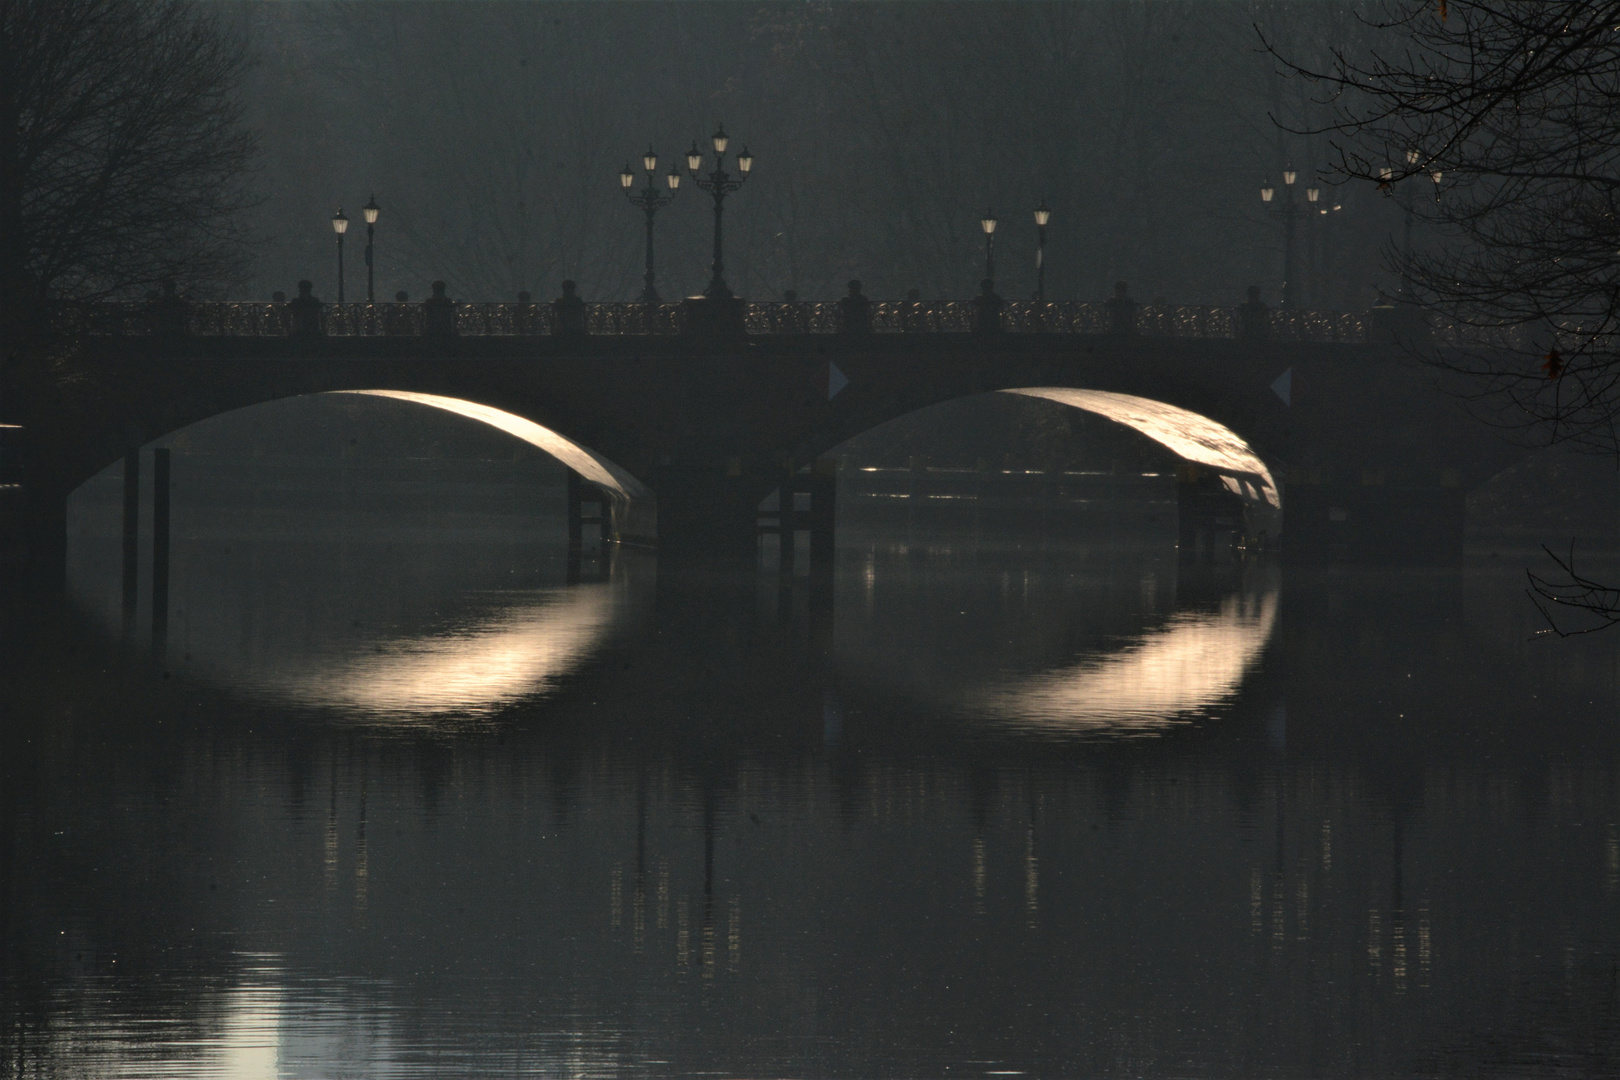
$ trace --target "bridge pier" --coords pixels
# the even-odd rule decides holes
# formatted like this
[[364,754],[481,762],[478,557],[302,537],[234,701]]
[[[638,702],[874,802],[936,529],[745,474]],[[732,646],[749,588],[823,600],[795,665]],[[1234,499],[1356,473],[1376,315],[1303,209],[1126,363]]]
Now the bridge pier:
[[1217,561],[1247,539],[1249,526],[1244,499],[1225,488],[1217,474],[1200,466],[1184,465],[1178,468],[1178,557],[1183,562]]
[[1385,485],[1382,472],[1366,471],[1358,484],[1291,482],[1285,493],[1283,519],[1283,551],[1285,560],[1294,563],[1341,563],[1399,565],[1458,565],[1463,560],[1466,510],[1464,492],[1457,484],[1421,485]]
[[24,529],[28,560],[29,582],[32,586],[53,590],[65,589],[66,584],[67,562],[67,493],[40,487],[31,487],[26,491]]
[[715,569],[753,569],[758,558],[758,488],[740,475],[708,479],[668,470],[654,482],[658,509],[657,548],[660,573],[671,566],[684,565]]
[[[835,560],[836,491],[836,461],[824,459],[816,462],[811,472],[794,474],[777,490],[778,506],[776,511],[763,511],[759,515],[771,523],[759,525],[759,534],[778,536],[778,571],[789,576],[794,569],[797,532],[803,529],[810,533],[810,562],[813,575],[830,570]],[[797,509],[796,498],[800,493],[808,496],[809,506],[804,510]]]

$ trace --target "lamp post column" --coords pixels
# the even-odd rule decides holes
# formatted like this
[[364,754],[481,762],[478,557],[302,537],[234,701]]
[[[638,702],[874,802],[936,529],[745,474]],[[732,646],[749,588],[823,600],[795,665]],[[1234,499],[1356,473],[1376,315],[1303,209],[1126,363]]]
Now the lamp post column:
[[658,302],[659,298],[655,286],[654,253],[654,228],[655,208],[648,206],[645,210],[645,226],[646,230],[645,251],[644,288],[641,299],[645,302]]
[[344,235],[349,224],[349,220],[340,207],[332,219],[332,226],[336,235],[338,279],[337,303],[344,304],[344,266],[343,255]]
[[1050,216],[1050,210],[1045,206],[1044,199],[1034,211],[1038,239],[1036,257],[1037,282],[1034,297],[1037,302],[1044,302],[1044,249],[1046,237],[1046,229]]
[[367,304],[375,303],[374,290],[374,237],[375,227],[380,211],[373,194],[362,208],[367,227],[367,243],[365,251],[365,261],[367,272]]
[[723,202],[725,194],[724,189],[717,186],[713,192],[714,215],[713,238],[713,249],[711,271],[711,282],[705,293],[712,298],[729,298],[733,295],[723,278]]
[[981,219],[981,227],[986,238],[985,279],[992,282],[995,276],[994,271],[994,234],[998,223],[991,209],[987,209],[986,213]]
[[1294,259],[1295,215],[1291,192],[1288,197],[1290,201],[1284,209],[1285,245],[1284,270],[1284,279],[1281,298],[1281,306],[1290,309],[1294,308],[1294,292],[1295,272]]

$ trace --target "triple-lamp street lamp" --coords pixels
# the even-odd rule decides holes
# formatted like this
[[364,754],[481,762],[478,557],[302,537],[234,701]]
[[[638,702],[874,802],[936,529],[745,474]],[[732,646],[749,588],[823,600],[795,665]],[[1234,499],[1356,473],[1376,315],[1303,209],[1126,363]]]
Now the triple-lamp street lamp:
[[687,155],[688,169],[698,186],[712,195],[714,210],[714,227],[712,277],[704,295],[711,299],[730,299],[734,295],[723,279],[722,233],[723,200],[727,194],[740,188],[750,176],[753,159],[745,146],[737,155],[736,164],[738,175],[735,179],[724,168],[724,155],[730,140],[719,125],[712,139],[715,156],[715,169],[706,175],[700,173],[704,158],[695,141]]
[[[1409,271],[1412,245],[1412,230],[1415,211],[1413,188],[1408,184],[1402,188],[1399,203],[1403,212],[1403,276],[1401,291],[1403,297],[1409,297],[1412,291]],[[1380,169],[1380,188],[1386,196],[1393,196],[1396,179],[1393,167],[1386,166]],[[1421,154],[1416,148],[1406,150],[1407,171],[1402,178],[1413,176],[1425,170],[1420,166]],[[1428,175],[1435,188],[1435,199],[1439,199],[1443,172],[1437,168],[1428,168]]]
[[[654,220],[657,210],[671,202],[682,178],[674,165],[666,177],[668,195],[662,194],[656,187],[654,176],[657,166],[657,157],[650,146],[642,159],[646,174],[647,186],[639,192],[634,190],[635,176],[627,162],[619,176],[621,186],[631,203],[644,211],[646,228],[644,289],[640,298],[643,302],[657,303],[660,299],[655,287],[654,256]],[[718,234],[716,248],[718,260]]]
[[1275,190],[1268,182],[1260,190],[1262,202],[1273,209],[1282,219],[1285,231],[1284,276],[1280,306],[1284,308],[1294,308],[1294,291],[1295,277],[1294,254],[1295,225],[1300,216],[1310,211],[1320,199],[1320,188],[1313,186],[1306,189],[1307,207],[1301,207],[1295,200],[1293,192],[1298,173],[1290,165],[1281,172],[1286,196],[1280,203],[1274,202]]

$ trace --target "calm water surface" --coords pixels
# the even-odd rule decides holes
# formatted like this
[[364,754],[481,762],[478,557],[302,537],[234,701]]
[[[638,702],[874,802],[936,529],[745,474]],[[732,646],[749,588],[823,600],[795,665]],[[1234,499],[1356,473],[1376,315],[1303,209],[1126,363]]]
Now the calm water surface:
[[850,1076],[1374,1077],[1615,1075],[1620,1069],[1620,850],[1615,639],[1535,643],[1517,567],[1394,573],[1181,566],[1158,534],[1097,548],[1029,537],[844,528],[835,581],[672,573],[633,551],[569,566],[555,518],[484,503],[447,509],[442,491],[434,514],[374,519],[351,508],[292,516],[237,506],[179,510],[168,638],[154,647],[147,599],[127,626],[119,609],[116,536],[85,518],[66,604],[11,600],[5,628],[0,910],[0,1077]]

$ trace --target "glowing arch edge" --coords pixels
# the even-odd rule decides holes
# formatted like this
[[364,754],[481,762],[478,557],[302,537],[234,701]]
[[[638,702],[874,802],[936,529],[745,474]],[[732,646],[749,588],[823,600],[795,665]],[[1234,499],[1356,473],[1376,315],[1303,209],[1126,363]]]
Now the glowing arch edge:
[[335,392],[387,398],[424,405],[487,424],[534,446],[555,458],[584,478],[628,500],[644,500],[652,497],[652,492],[632,475],[608,459],[552,430],[517,415],[492,407],[456,398],[409,391],[381,390],[352,390]]
[[1227,427],[1203,415],[1162,402],[1114,392],[1056,387],[1013,388],[1001,392],[1039,398],[1094,413],[1138,431],[1190,463],[1206,466],[1230,477],[1251,477],[1261,501],[1280,509],[1280,496],[1269,469],[1242,438]]

